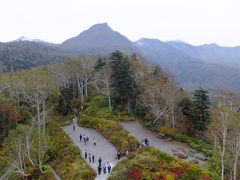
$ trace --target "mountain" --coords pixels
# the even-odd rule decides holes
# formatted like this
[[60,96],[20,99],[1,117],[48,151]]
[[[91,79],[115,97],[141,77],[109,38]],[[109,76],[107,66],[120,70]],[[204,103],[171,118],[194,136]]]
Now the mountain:
[[210,63],[220,64],[232,67],[237,67],[238,65],[240,69],[240,46],[234,47],[223,47],[213,43],[214,44],[207,44],[199,46],[193,46],[189,44],[182,42],[177,42],[171,41],[173,42],[167,42],[167,44],[179,51],[183,52],[183,53],[192,58],[197,58],[202,60],[203,61]]
[[41,65],[50,64],[62,61],[67,55],[59,49],[58,45],[54,46],[50,45],[46,43],[42,43],[25,40],[20,40],[18,41],[14,41],[6,43],[0,43],[0,65],[1,71],[14,71]]
[[[223,61],[223,58],[219,58],[215,55],[214,57],[215,52],[221,52],[222,47],[215,45],[192,46],[192,45],[182,42],[163,42],[159,40],[155,39],[149,39],[143,38],[138,41],[134,44],[142,51],[143,55],[153,62],[161,65],[165,69],[175,75],[176,81],[178,83],[182,86],[190,90],[196,89],[199,85],[206,88],[219,89],[225,89],[234,91],[240,93],[240,66],[233,67],[227,63],[227,60]],[[237,54],[231,59],[231,63],[232,62],[240,63],[237,59]],[[219,62],[216,60],[220,59]],[[229,53],[233,50],[230,48],[231,51]]]
[[40,43],[44,43],[44,41],[39,39],[34,39],[28,38],[24,36],[21,37],[13,41],[15,42],[26,41],[36,42]]
[[87,30],[84,31],[77,36],[69,39],[65,41],[61,44],[61,48],[68,52],[78,55],[105,55],[110,53],[116,50],[119,50],[129,55],[133,53],[141,54],[139,53],[141,53],[129,39],[122,35],[118,32],[114,31],[109,27],[107,23],[101,23],[103,24],[98,24],[94,25]]
[[142,59],[158,64],[163,68],[175,75],[176,83],[190,90],[195,89],[199,86],[202,86],[207,88],[226,89],[240,93],[240,46],[234,47],[223,47],[216,44],[205,44],[200,46],[196,46],[180,41],[168,41],[164,42],[157,39],[151,39],[143,38],[135,42],[131,42],[128,38],[113,30],[109,27],[107,23],[103,23],[94,25],[77,36],[69,39],[60,44],[49,43],[38,39],[31,39],[24,37],[22,37],[14,41],[6,43],[0,43],[0,54],[1,70],[3,66],[5,71],[15,70],[62,61],[65,57],[70,56],[101,55],[107,55],[115,50],[119,50],[128,55],[135,53]]

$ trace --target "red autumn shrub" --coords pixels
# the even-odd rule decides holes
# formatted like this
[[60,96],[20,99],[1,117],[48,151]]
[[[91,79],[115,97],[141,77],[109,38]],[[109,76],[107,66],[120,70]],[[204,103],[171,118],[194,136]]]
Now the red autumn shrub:
[[208,176],[204,176],[203,179],[204,180],[210,180],[212,179]]
[[129,178],[134,180],[138,180],[142,177],[142,173],[139,169],[133,168],[134,169],[130,169],[128,172],[128,176]]
[[0,104],[0,114],[5,117],[6,117],[8,121],[17,122],[22,120],[21,116],[16,111],[16,107],[12,104]]

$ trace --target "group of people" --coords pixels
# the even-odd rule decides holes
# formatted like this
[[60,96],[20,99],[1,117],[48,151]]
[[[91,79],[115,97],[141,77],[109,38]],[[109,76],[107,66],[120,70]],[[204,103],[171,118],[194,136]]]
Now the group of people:
[[[98,175],[101,175],[101,173],[107,174],[105,173],[110,173],[112,168],[112,164],[108,162],[106,163],[102,163],[102,159],[103,158],[99,157],[98,162]],[[84,155],[84,156],[87,162],[87,160],[91,163],[95,163],[95,158],[94,154],[91,155],[86,149]],[[89,137],[84,134],[80,134],[79,137],[79,141],[84,143],[86,145],[88,144],[90,140]],[[142,142],[139,147],[145,146],[149,146],[149,140],[146,138],[142,140]],[[119,161],[121,157],[121,153],[119,151],[117,154],[117,158]],[[96,146],[96,140],[94,136],[92,143],[93,141],[93,145]],[[127,150],[126,152],[126,156],[128,156],[129,152]],[[75,131],[75,125],[73,125],[73,131]],[[132,151],[132,148],[129,150]]]
[[112,168],[112,164],[108,162],[107,163],[103,163],[102,165],[102,160],[101,156],[98,160],[99,165],[98,166],[98,175],[101,175],[102,171],[105,175],[107,172],[110,173]]
[[[80,143],[81,142],[83,141],[85,145],[87,145],[90,139],[89,138],[89,137],[84,134],[82,135],[81,133],[79,136]],[[93,145],[96,146],[96,140],[94,136],[93,141]]]
[[[102,159],[103,158],[99,157],[98,162],[98,174],[101,175],[102,171],[105,175],[107,172],[110,173],[112,168],[112,164],[108,162],[106,163],[102,163]],[[87,150],[85,150],[84,156],[87,161],[87,158],[90,163],[95,163],[95,156],[93,155],[91,156],[90,152],[89,154]]]
[[90,160],[88,161],[94,163],[95,161],[95,156],[94,155],[90,156],[92,155],[86,151],[88,150],[85,150],[85,156],[84,154],[85,158],[86,159]]

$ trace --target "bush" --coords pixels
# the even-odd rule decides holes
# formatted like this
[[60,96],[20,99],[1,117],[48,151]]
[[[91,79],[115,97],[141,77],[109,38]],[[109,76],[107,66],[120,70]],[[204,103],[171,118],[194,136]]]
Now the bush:
[[85,115],[82,115],[80,118],[80,125],[86,127],[95,129],[100,133],[111,143],[117,148],[119,152],[125,152],[131,148],[135,148],[138,144],[138,141],[127,131],[117,122],[112,121],[100,118],[91,118]]
[[98,117],[109,120],[118,121],[134,121],[135,119],[135,117],[131,115],[129,115],[127,111],[113,110],[113,112],[111,112],[109,111],[108,102],[101,96],[95,96],[97,97],[92,97],[87,99],[86,108],[85,106],[84,113],[90,116]]
[[159,151],[151,147],[144,147],[139,150],[135,156],[130,159],[125,160],[121,162],[114,168],[109,180],[121,179],[123,176],[125,180],[136,179],[164,179],[168,180],[181,179],[202,179],[209,176],[201,169],[196,165],[189,163],[185,161],[174,158],[167,154]]
[[171,136],[175,134],[175,129],[167,126],[162,126],[164,127],[160,127],[160,132],[166,135]]

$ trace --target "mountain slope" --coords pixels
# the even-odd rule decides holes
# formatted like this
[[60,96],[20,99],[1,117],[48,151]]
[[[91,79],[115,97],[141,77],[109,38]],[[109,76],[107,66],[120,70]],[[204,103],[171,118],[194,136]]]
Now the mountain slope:
[[126,54],[136,53],[140,53],[140,52],[129,39],[117,32],[112,30],[107,24],[108,23],[105,23],[101,24],[97,24],[89,28],[88,30],[84,31],[77,36],[72,38],[65,41],[61,44],[61,47],[68,52],[70,52],[79,55],[105,55],[110,53],[116,50],[120,50]]
[[62,61],[66,56],[66,54],[61,51],[57,45],[56,46],[48,45],[48,44],[29,41],[12,41],[14,42],[4,43],[0,43],[0,56],[1,70],[6,71],[11,71],[28,68],[41,65],[50,64]]
[[219,64],[227,66],[234,67],[239,66],[240,69],[240,47],[225,47],[219,46],[216,44],[207,44],[199,46],[193,46],[189,44],[182,42],[176,42],[172,41],[166,43],[168,44],[168,45],[183,53],[188,56],[192,58],[196,58],[200,59],[205,62]]
[[171,41],[165,42],[155,39],[142,39],[134,43],[118,32],[114,31],[105,23],[94,25],[77,36],[69,39],[58,45],[24,37],[8,43],[0,43],[0,54],[1,70],[3,67],[5,71],[16,70],[30,67],[58,62],[62,61],[67,56],[103,55],[107,55],[115,50],[119,50],[128,55],[135,53],[141,58],[161,65],[165,69],[169,71],[175,75],[176,82],[188,89],[194,89],[200,86],[211,88],[228,89],[240,93],[240,47],[222,47],[215,44],[208,44],[199,46],[195,46],[182,42]]
[[[161,65],[165,69],[166,69],[175,75],[176,81],[178,83],[182,86],[190,90],[197,88],[198,86],[202,86],[206,88],[219,89],[226,89],[231,90],[236,92],[240,92],[240,69],[222,65],[218,64],[210,63],[205,61],[201,58],[193,56],[188,54],[189,51],[193,53],[195,49],[193,46],[186,44],[181,44],[183,47],[177,48],[171,44],[167,43],[154,39],[141,39],[134,44],[142,51],[143,55],[153,62]],[[194,49],[191,51],[187,49],[193,48]],[[185,52],[183,50],[185,45]]]

